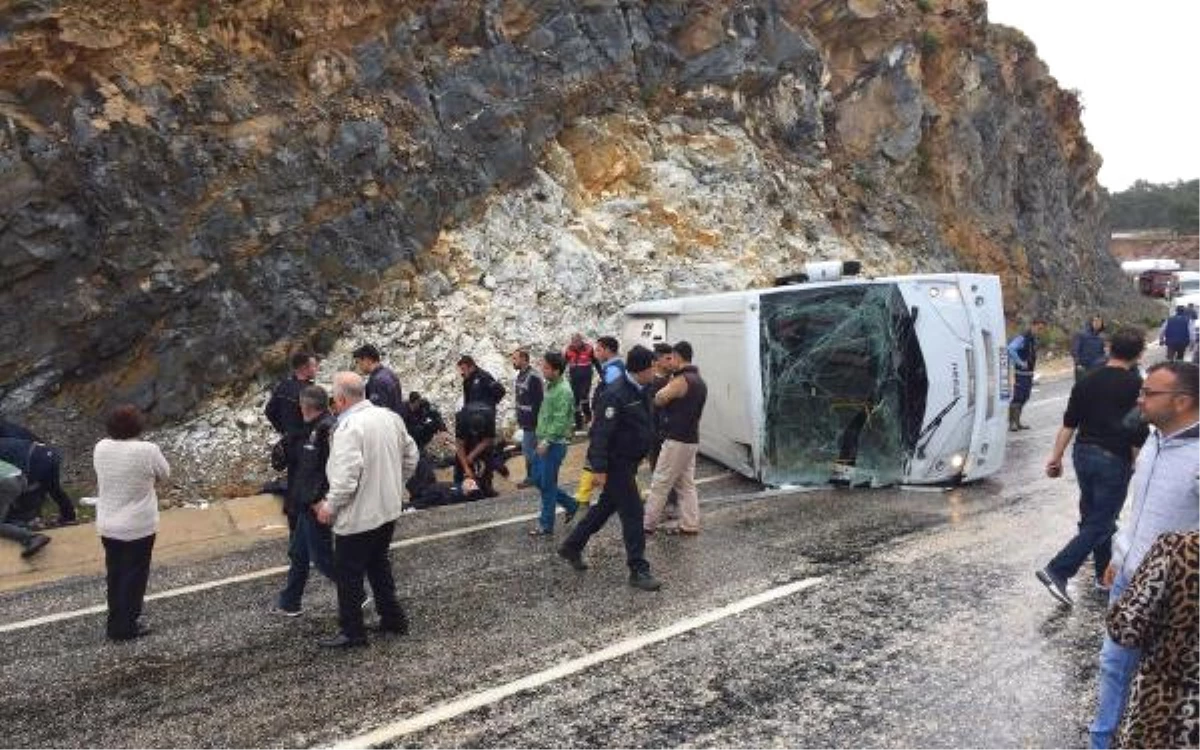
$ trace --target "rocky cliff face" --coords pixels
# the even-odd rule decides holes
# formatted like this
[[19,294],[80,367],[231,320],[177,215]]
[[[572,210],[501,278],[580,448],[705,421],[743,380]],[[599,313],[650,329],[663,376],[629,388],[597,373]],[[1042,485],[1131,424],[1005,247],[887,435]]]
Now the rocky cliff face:
[[[214,444],[260,457],[266,436],[256,418],[262,386],[296,345],[333,355],[327,370],[345,366],[353,343],[379,343],[408,388],[431,392],[453,407],[453,360],[470,351],[496,372],[513,345],[558,346],[572,330],[610,332],[620,307],[641,297],[746,287],[818,258],[861,258],[871,273],[964,270],[1000,273],[1011,315],[1041,314],[1071,329],[1093,307],[1130,319],[1144,314],[1108,253],[1103,198],[1095,179],[1099,159],[1083,136],[1076,97],[1059,89],[1022,35],[986,22],[986,5],[976,0],[667,1],[578,0],[129,2],[22,0],[0,4],[0,290],[3,301],[0,408],[87,452],[97,415],[113,402],[131,400],[152,412],[176,461],[200,480]],[[261,473],[250,467],[234,478],[251,482]]]

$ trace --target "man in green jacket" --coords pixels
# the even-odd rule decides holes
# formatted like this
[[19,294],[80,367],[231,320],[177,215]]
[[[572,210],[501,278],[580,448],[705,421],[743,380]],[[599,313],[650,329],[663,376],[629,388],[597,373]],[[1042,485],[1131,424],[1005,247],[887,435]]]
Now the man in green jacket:
[[541,511],[538,526],[529,531],[530,536],[550,536],[553,532],[556,504],[561,504],[566,512],[564,522],[569,523],[574,517],[578,508],[576,500],[558,487],[559,470],[566,455],[568,443],[574,424],[574,398],[572,390],[563,377],[565,359],[558,352],[546,352],[542,362],[542,370],[546,384],[546,389],[538,415],[536,429],[538,440],[533,473],[541,495]]

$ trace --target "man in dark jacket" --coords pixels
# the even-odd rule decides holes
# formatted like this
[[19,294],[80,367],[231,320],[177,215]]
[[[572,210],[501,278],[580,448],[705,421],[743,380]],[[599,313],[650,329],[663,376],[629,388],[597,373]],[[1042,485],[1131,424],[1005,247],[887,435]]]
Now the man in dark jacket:
[[318,365],[315,355],[307,351],[300,351],[291,355],[290,362],[292,373],[274,388],[264,410],[265,415],[276,432],[283,436],[304,432],[305,427],[299,404],[299,396],[304,387],[311,384],[316,376]]
[[422,453],[437,434],[449,430],[440,412],[426,399],[413,390],[409,395],[403,417],[409,433],[415,440]]
[[8,518],[14,503],[25,492],[25,480],[21,471],[16,467],[4,461],[0,461],[0,536],[19,543],[22,547],[21,557],[27,558],[37,553],[51,541],[50,537],[30,530],[24,525],[16,523],[9,523]]
[[301,602],[308,577],[310,564],[330,580],[334,581],[332,534],[330,527],[317,522],[313,505],[325,497],[328,487],[325,468],[329,453],[331,435],[338,421],[328,410],[328,394],[318,386],[308,386],[300,393],[299,404],[307,433],[295,433],[287,443],[289,481],[284,508],[289,517],[290,531],[288,553],[290,564],[285,585],[272,612],[290,617],[297,617],[303,612]]
[[653,403],[655,409],[661,416],[665,439],[654,470],[649,496],[645,506],[644,528],[647,533],[654,533],[670,491],[674,489],[678,494],[680,517],[678,532],[695,536],[700,530],[699,503],[694,479],[696,458],[699,446],[699,425],[707,397],[707,387],[698,370],[692,363],[693,351],[689,342],[681,341],[674,345],[670,356],[673,372],[670,381],[655,394]]
[[595,405],[587,461],[593,472],[593,483],[602,488],[600,498],[559,548],[557,552],[577,570],[585,570],[587,566],[582,559],[582,551],[592,535],[601,529],[614,512],[619,515],[630,573],[629,585],[648,591],[657,590],[661,584],[652,575],[644,555],[645,539],[642,527],[642,506],[636,483],[637,467],[647,453],[653,438],[653,426],[645,389],[653,377],[653,353],[639,345],[628,351],[625,377],[608,385]]
[[517,373],[514,379],[514,398],[517,423],[522,432],[521,450],[525,459],[526,477],[518,484],[518,488],[526,488],[534,485],[532,477],[538,439],[536,433],[537,420],[544,393],[542,378],[531,365],[529,353],[525,350],[518,350],[512,354],[512,364]]
[[1074,363],[1074,372],[1076,383],[1089,372],[1103,366],[1106,360],[1105,341],[1102,335],[1105,327],[1102,316],[1097,314],[1092,316],[1084,325],[1082,329],[1072,338],[1070,350]]
[[1172,316],[1165,322],[1160,333],[1160,344],[1167,348],[1167,361],[1182,361],[1187,348],[1191,344],[1193,328],[1196,324],[1189,315],[1186,306],[1179,305]]
[[72,525],[78,522],[73,502],[61,486],[62,455],[59,450],[35,440],[20,438],[0,438],[0,461],[7,462],[21,471],[26,479],[26,489],[14,502],[9,512],[9,520],[34,521],[48,492],[60,511],[56,525]]
[[485,403],[495,408],[503,398],[506,393],[504,386],[499,383],[491,373],[479,367],[473,358],[468,355],[462,355],[457,364],[462,380],[464,406],[473,403]]
[[352,352],[355,368],[359,374],[366,378],[366,398],[377,406],[388,408],[402,416],[404,412],[400,382],[394,371],[382,364],[380,351],[373,344],[365,344]]

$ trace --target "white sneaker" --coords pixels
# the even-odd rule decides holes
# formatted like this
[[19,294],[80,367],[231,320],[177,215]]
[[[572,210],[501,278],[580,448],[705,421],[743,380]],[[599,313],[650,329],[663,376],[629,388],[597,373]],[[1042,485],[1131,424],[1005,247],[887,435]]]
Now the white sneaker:
[[301,608],[294,610],[287,610],[276,604],[269,609],[269,614],[291,618],[295,618],[301,616],[304,610]]

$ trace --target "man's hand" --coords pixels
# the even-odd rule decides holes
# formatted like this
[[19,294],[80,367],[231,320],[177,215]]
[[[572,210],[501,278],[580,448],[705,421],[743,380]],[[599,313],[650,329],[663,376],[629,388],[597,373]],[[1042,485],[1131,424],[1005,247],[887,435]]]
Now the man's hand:
[[1116,566],[1110,562],[1102,577],[1102,582],[1105,587],[1111,588],[1114,582],[1117,571]]
[[545,456],[548,450],[548,445],[547,441],[539,441],[536,447],[536,451],[537,455],[541,456]]
[[606,473],[601,473],[593,472],[592,485],[594,490],[602,489],[605,486],[607,475]]
[[1045,467],[1046,475],[1051,478],[1060,478],[1063,470],[1061,458],[1056,458],[1052,456],[1046,463]]
[[332,525],[334,517],[332,510],[329,504],[326,500],[321,500],[315,507],[315,511],[318,522],[324,525]]

